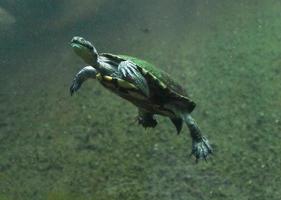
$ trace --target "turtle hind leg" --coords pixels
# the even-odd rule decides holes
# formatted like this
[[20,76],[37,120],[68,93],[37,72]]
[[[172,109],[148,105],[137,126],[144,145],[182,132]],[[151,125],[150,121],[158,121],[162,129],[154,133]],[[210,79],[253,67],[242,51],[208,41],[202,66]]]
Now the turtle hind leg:
[[157,122],[155,118],[154,119],[154,114],[143,110],[141,109],[139,109],[139,113],[137,117],[137,119],[138,123],[144,127],[145,128],[149,128],[147,127],[154,128],[157,124]]
[[191,155],[193,155],[196,157],[196,161],[199,159],[205,159],[206,161],[207,156],[213,152],[212,148],[209,143],[208,139],[202,135],[200,130],[196,122],[191,116],[190,114],[184,114],[182,118],[188,127],[190,131],[190,133],[192,140],[192,148]]

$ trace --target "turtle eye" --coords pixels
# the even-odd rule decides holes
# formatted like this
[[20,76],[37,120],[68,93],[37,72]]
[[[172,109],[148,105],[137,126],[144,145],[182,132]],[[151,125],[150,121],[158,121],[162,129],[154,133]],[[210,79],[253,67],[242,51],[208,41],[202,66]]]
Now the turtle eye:
[[89,49],[92,50],[93,50],[93,46],[89,45]]

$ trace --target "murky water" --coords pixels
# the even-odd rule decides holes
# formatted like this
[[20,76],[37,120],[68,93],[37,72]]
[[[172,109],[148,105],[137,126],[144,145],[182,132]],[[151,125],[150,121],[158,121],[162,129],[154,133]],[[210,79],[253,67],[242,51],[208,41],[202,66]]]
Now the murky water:
[[[260,0],[243,1],[217,0],[181,0],[129,1],[97,0],[69,1],[1,0],[0,5],[0,146],[0,199],[162,199],[224,199],[280,199],[281,195],[280,165],[281,99],[281,50],[280,46],[281,36],[281,2],[277,0],[264,1]],[[208,137],[216,152],[208,162],[202,161],[196,164],[193,158],[189,157],[192,145],[188,130],[185,126],[181,135],[177,135],[174,127],[167,118],[157,117],[158,125],[153,129],[145,129],[136,123],[137,109],[129,103],[106,90],[94,80],[87,81],[75,96],[69,97],[69,87],[74,75],[86,64],[73,53],[69,41],[76,35],[83,36],[94,43],[98,51],[129,55],[147,60],[172,75],[188,92],[197,105],[192,115],[198,122],[202,130]]]

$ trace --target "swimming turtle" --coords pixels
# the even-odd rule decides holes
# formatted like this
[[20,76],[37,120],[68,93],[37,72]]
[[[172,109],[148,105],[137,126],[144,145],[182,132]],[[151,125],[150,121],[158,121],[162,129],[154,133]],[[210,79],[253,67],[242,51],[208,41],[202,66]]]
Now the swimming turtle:
[[188,97],[184,89],[177,83],[166,73],[147,62],[133,57],[122,55],[116,55],[108,53],[98,53],[93,44],[81,37],[76,36],[71,41],[71,45],[75,53],[85,61],[88,65],[78,72],[75,76],[70,87],[70,91],[71,95],[79,89],[84,81],[90,78],[96,79],[106,88],[123,98],[131,102],[137,107],[139,113],[137,119],[139,123],[144,127],[154,127],[158,124],[154,116],[156,114],[169,117],[177,129],[177,133],[181,132],[184,121],[189,129],[192,140],[192,148],[191,155],[195,156],[197,160],[202,158],[206,159],[209,154],[212,153],[212,149],[206,137],[203,136],[197,124],[190,114],[194,109],[196,104]]

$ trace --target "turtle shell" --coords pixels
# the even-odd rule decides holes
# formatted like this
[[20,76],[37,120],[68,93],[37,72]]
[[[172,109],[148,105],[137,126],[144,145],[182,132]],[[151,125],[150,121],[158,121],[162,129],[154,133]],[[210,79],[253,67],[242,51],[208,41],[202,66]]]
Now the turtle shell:
[[175,105],[181,109],[185,110],[188,112],[192,112],[196,105],[188,96],[186,91],[175,81],[171,77],[170,75],[163,71],[157,68],[153,65],[143,60],[136,58],[128,56],[122,55],[116,55],[107,53],[103,53],[99,55],[107,58],[114,63],[119,63],[123,61],[129,60],[136,64],[139,70],[146,79],[148,83],[151,93],[150,99],[153,103],[157,104],[162,105],[169,103]]

